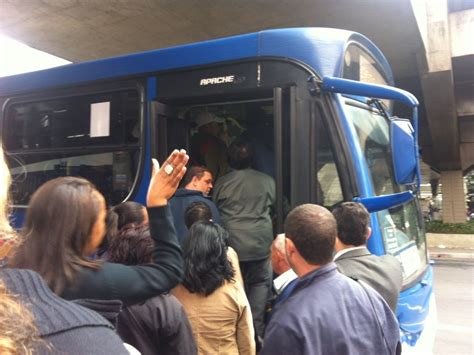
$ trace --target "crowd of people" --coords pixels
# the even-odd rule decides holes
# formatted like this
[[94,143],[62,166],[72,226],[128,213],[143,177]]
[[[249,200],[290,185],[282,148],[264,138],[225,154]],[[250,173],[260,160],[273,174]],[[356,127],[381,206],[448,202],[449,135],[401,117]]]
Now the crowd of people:
[[[22,229],[15,232],[8,223],[8,191],[10,176],[1,151],[0,256],[8,256],[8,261],[0,270],[0,354],[64,353],[71,354],[256,354],[391,354],[400,353],[399,330],[395,312],[402,281],[402,269],[397,259],[391,256],[376,257],[367,250],[366,243],[371,234],[369,214],[362,204],[350,202],[341,203],[331,211],[321,206],[306,204],[295,207],[285,218],[284,233],[274,236],[273,229],[276,195],[274,178],[252,168],[253,151],[250,143],[238,140],[227,148],[228,159],[211,170],[203,165],[187,167],[189,157],[184,150],[175,150],[160,167],[155,159],[145,206],[129,201],[107,209],[104,197],[89,181],[76,177],[63,177],[48,181],[37,190],[31,198]],[[203,127],[212,122],[204,115],[201,119],[201,140],[210,134]]]

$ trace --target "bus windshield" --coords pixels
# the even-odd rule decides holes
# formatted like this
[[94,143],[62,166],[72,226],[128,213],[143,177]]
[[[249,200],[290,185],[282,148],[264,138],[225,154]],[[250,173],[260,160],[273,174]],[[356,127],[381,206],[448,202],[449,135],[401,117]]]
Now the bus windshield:
[[[352,123],[357,134],[361,149],[366,159],[367,166],[372,182],[374,196],[385,195],[405,191],[406,187],[397,185],[394,178],[391,159],[389,135],[389,121],[379,113],[352,101],[347,101],[345,107],[347,116]],[[427,263],[425,234],[419,219],[420,213],[417,199],[403,205],[377,212],[380,230],[382,235],[386,253],[396,256],[402,264],[405,284],[412,282],[424,270]]]

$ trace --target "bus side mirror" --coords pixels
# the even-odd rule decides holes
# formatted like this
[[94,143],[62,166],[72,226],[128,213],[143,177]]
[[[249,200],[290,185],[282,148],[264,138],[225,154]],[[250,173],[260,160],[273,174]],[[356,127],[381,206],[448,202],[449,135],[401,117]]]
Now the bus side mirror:
[[392,117],[390,124],[390,136],[392,159],[393,164],[394,176],[396,183],[402,185],[411,185],[416,183],[417,171],[417,145],[414,130],[410,120],[396,117]]

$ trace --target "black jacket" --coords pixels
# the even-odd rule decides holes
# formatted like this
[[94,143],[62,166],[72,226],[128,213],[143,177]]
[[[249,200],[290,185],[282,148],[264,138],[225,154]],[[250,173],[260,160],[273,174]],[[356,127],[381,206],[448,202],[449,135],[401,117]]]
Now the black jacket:
[[[39,343],[33,353],[42,354],[46,353],[83,355],[96,354],[129,354],[123,345],[122,341],[114,331],[113,326],[97,313],[73,303],[60,298],[51,291],[38,274],[30,270],[8,269],[0,269],[0,276],[9,291],[18,298],[19,302],[26,306],[32,313],[38,331],[37,336],[45,342]],[[52,348],[47,348],[47,343]]]
[[198,201],[206,203],[210,209],[212,214],[212,219],[214,223],[221,224],[219,212],[217,208],[210,197],[206,197],[201,191],[179,188],[176,192],[172,199],[170,199],[169,204],[173,217],[179,243],[183,246],[188,231],[184,222],[185,220],[185,210],[192,202]]
[[77,278],[78,280],[76,284],[65,289],[61,296],[66,299],[120,300],[125,307],[169,291],[180,282],[183,270],[183,262],[181,249],[177,242],[175,229],[169,207],[162,207],[148,208],[150,231],[154,244],[154,263],[145,265],[133,266],[104,262],[99,270],[84,268]]
[[176,298],[172,295],[167,294],[158,296],[150,299],[143,303],[134,305],[127,308],[119,315],[117,331],[124,341],[133,346],[140,351],[142,355],[164,354],[175,355],[192,355],[197,353],[196,343],[193,336],[192,329],[185,312],[182,306]]

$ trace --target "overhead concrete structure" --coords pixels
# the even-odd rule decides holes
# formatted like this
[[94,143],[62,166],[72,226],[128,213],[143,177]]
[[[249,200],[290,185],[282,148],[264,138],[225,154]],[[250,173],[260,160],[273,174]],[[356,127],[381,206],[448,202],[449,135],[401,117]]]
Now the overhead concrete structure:
[[[459,178],[474,165],[474,42],[472,38],[474,31],[474,0],[293,0],[169,0],[165,1],[143,0],[1,0],[0,5],[0,32],[36,48],[72,61],[77,62],[170,46],[272,28],[293,27],[334,27],[356,31],[366,35],[384,52],[392,67],[397,85],[414,93],[421,100],[420,139],[423,160],[441,172],[442,184],[457,180],[456,187],[443,186],[443,199],[449,202],[450,196],[456,200],[460,198],[448,191],[459,191]],[[461,220],[461,207],[455,214],[452,220]]]
[[357,31],[367,36],[376,43],[388,57],[396,77],[417,75],[416,54],[422,44],[409,0],[258,0],[169,0],[165,1],[151,0],[32,0],[18,1],[1,0],[0,5],[0,33],[12,37],[33,47],[75,62],[89,60],[170,46],[272,28],[295,27],[333,27]]

